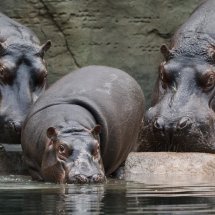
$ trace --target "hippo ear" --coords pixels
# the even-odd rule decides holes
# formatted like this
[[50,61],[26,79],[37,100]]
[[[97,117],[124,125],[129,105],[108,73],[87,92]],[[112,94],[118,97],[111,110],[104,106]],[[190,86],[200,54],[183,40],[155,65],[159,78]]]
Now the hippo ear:
[[57,129],[53,127],[49,127],[47,130],[47,137],[50,139],[56,139],[58,134],[58,133]]
[[164,44],[160,47],[160,50],[163,55],[166,61],[167,60],[168,60],[170,56],[170,51],[168,47]]
[[99,134],[101,131],[101,125],[96,125],[91,131],[91,133],[95,136],[99,135]]
[[40,52],[41,56],[44,56],[44,54],[51,46],[51,42],[49,39],[46,43],[41,46]]

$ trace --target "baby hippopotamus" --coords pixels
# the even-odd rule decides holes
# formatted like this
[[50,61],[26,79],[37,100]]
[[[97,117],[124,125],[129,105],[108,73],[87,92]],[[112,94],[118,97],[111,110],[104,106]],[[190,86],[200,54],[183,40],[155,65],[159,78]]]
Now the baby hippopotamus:
[[25,162],[33,179],[48,181],[59,183],[76,183],[103,182],[105,179],[105,175],[109,175],[116,171],[126,159],[129,153],[136,148],[138,134],[143,119],[144,105],[144,98],[143,93],[140,87],[134,79],[126,73],[118,69],[102,66],[89,66],[77,70],[65,76],[58,81],[47,90],[44,95],[40,97],[30,111],[23,126],[22,135],[21,139]]

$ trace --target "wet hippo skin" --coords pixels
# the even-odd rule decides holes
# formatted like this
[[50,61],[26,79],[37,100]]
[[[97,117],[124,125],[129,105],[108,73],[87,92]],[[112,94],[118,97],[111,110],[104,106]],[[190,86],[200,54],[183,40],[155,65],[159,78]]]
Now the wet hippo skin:
[[137,138],[143,116],[144,108],[144,97],[141,88],[134,79],[123,71],[109,67],[99,66],[88,66],[71,73],[61,79],[49,88],[38,100],[30,111],[23,126],[22,135],[22,146],[24,154],[24,158],[33,179],[40,180],[51,181],[59,183],[74,183],[103,182],[105,179],[105,175],[111,175],[124,162],[129,152],[136,148],[137,142]]
[[45,66],[45,62],[43,58],[44,54],[49,48],[52,42],[48,41],[43,45],[40,45],[39,39],[36,36],[31,30],[4,15],[0,13],[0,142],[15,143],[20,143],[20,133],[22,124],[27,113],[30,107],[37,99],[39,95],[41,95],[45,88],[46,82],[47,71]]
[[215,117],[215,101],[214,97],[215,93],[215,15],[215,0],[208,0],[203,3],[196,9],[188,20],[176,32],[171,41],[169,49],[166,45],[161,46],[161,51],[166,59],[160,64],[157,81],[153,93],[152,107],[147,111],[145,119],[144,136],[144,140],[140,150],[145,151],[165,151],[188,152],[204,152],[215,153],[215,147],[214,127]]

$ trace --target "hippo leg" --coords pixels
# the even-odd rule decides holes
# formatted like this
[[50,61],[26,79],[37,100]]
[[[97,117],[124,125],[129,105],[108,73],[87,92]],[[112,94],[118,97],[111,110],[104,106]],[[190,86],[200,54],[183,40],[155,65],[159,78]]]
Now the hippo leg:
[[29,174],[32,176],[32,180],[44,181],[43,180],[43,179],[40,173],[39,168],[34,161],[33,163],[32,160],[27,158],[28,157],[24,156],[24,160],[28,167]]
[[30,175],[32,176],[32,180],[43,181],[44,181],[40,174],[36,171],[38,170],[31,169],[29,168],[28,170]]
[[111,175],[111,177],[115,178],[116,179],[120,179],[120,180],[124,179],[125,173],[125,162],[124,162],[119,166],[120,167],[116,169]]

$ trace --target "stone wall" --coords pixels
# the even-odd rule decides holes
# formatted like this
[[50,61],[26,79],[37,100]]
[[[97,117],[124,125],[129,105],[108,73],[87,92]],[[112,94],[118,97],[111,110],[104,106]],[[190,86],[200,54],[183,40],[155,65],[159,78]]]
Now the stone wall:
[[171,36],[178,26],[184,22],[193,10],[202,0],[100,0],[0,0],[0,11],[31,28],[36,33],[43,43],[50,38],[53,43],[53,47],[49,50],[46,56],[49,72],[49,82],[52,83],[63,75],[79,67],[94,64],[106,65],[122,69],[132,75],[139,83],[143,89],[146,97],[147,105],[150,101],[150,95],[155,79],[158,65],[162,58],[159,49],[160,45],[168,42]]

